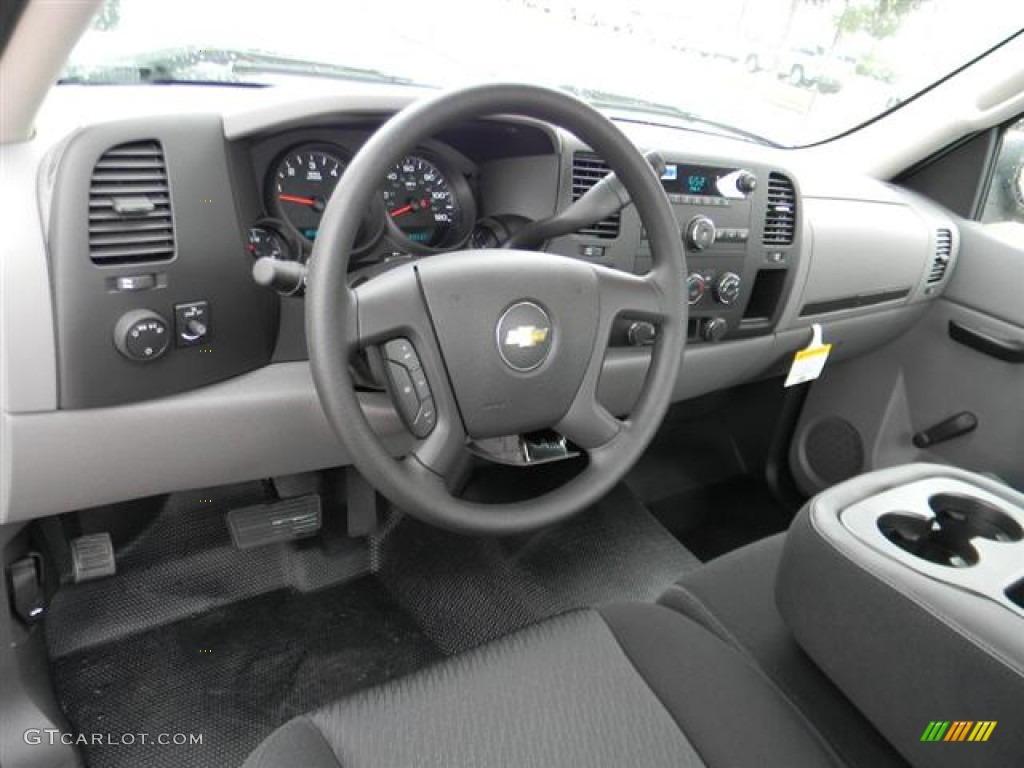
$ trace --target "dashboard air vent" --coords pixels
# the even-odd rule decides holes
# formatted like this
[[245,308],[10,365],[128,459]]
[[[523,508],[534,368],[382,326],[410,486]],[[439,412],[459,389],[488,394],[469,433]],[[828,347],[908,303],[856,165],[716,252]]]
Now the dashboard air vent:
[[796,228],[796,195],[792,181],[784,175],[777,173],[771,173],[768,178],[767,199],[767,206],[763,239],[763,244],[771,246],[780,246],[791,245],[794,240]]
[[948,229],[940,229],[936,231],[936,251],[927,280],[928,285],[940,282],[945,276],[952,254],[952,232]]
[[[609,166],[599,157],[591,153],[575,153],[573,158],[572,179],[572,201],[574,202],[610,172]],[[592,225],[579,230],[578,234],[605,239],[613,239],[619,236],[621,214],[617,213]]]
[[88,233],[90,257],[93,263],[100,265],[127,264],[171,260],[175,251],[174,231],[166,166],[162,145],[155,140],[116,145],[101,156],[93,171],[90,188]]

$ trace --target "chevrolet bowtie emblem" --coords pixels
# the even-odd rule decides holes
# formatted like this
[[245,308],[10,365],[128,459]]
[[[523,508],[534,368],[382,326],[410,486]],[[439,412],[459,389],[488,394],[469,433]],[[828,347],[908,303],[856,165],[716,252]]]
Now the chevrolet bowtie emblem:
[[549,332],[549,328],[540,328],[530,325],[525,325],[508,330],[506,338],[504,342],[505,346],[514,346],[522,349],[531,348],[543,343],[547,340]]

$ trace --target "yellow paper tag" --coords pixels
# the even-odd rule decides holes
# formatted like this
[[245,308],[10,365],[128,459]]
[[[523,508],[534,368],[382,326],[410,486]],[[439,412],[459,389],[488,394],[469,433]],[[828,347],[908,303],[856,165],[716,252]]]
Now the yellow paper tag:
[[822,330],[820,324],[814,324],[812,328],[813,334],[811,342],[807,347],[796,352],[784,386],[789,387],[815,380],[821,375],[831,349],[832,345],[823,343],[822,338]]

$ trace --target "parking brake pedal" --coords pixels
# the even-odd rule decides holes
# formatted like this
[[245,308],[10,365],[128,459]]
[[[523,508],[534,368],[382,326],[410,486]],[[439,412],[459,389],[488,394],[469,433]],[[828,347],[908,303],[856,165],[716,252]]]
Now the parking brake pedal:
[[72,574],[75,583],[80,583],[102,577],[114,575],[116,571],[114,548],[109,533],[98,533],[77,537],[71,541]]
[[317,493],[232,510],[227,513],[227,519],[233,543],[239,549],[246,549],[307,538],[316,535],[321,527],[321,499]]

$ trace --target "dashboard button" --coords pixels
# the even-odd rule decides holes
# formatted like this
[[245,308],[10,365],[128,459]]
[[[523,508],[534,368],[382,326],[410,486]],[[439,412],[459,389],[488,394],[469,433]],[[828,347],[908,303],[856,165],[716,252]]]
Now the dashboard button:
[[175,325],[176,343],[178,347],[184,347],[201,345],[207,341],[210,333],[209,308],[207,301],[196,301],[188,303],[175,305]]
[[121,276],[116,278],[115,285],[116,290],[120,292],[133,292],[153,289],[156,285],[156,278],[154,274],[143,275]]
[[114,330],[114,345],[124,357],[136,362],[145,362],[157,359],[165,353],[169,345],[170,337],[167,323],[161,315],[148,310],[133,310],[122,316],[118,321]]

